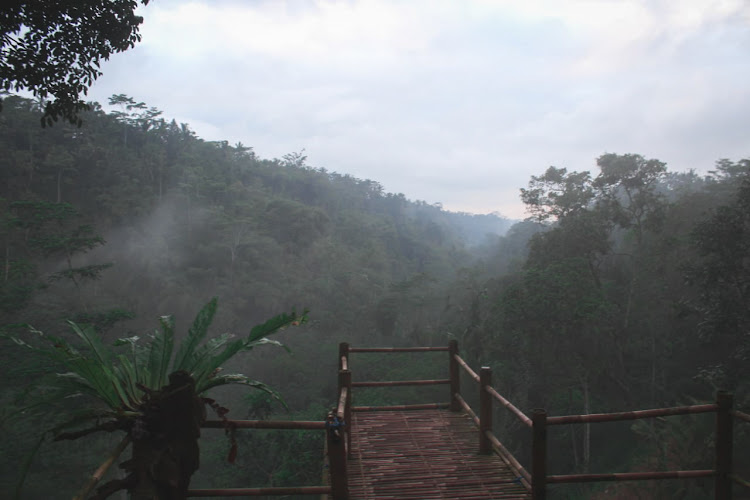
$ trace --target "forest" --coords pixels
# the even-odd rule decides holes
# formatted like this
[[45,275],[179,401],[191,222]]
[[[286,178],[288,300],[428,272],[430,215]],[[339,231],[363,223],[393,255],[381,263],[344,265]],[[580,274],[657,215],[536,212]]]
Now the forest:
[[[6,497],[16,493],[22,470],[28,470],[19,498],[71,498],[119,438],[106,433],[65,441],[38,438],[83,404],[75,398],[45,401],[49,375],[59,368],[28,351],[12,339],[32,340],[36,332],[73,340],[70,324],[89,325],[105,345],[152,331],[164,315],[174,315],[179,338],[202,307],[215,296],[218,308],[210,331],[241,333],[283,312],[308,310],[307,322],[274,335],[290,352],[268,344],[232,361],[229,367],[271,386],[282,397],[286,407],[266,392],[223,387],[212,392],[233,418],[322,419],[336,397],[336,355],[339,341],[358,346],[442,346],[455,339],[470,366],[492,366],[496,387],[523,411],[544,407],[552,415],[621,411],[710,402],[719,388],[734,392],[736,408],[750,408],[750,159],[720,159],[704,173],[668,170],[666,163],[636,154],[601,154],[594,171],[542,166],[519,193],[530,217],[513,222],[497,214],[456,213],[385,190],[380,183],[308,165],[303,151],[272,159],[259,158],[249,145],[204,141],[185,124],[163,118],[161,111],[122,94],[111,96],[109,114],[97,103],[81,113],[82,127],[60,122],[49,128],[39,127],[40,101],[6,95],[0,114],[0,234],[3,264],[0,286],[0,322],[4,375],[0,392],[0,489]],[[711,468],[713,423],[708,415],[696,415],[655,421],[563,428],[551,434],[551,473]],[[260,431],[239,434],[237,460],[227,464],[228,441],[221,432],[201,437],[201,467],[192,480],[195,487],[319,485],[323,442],[316,433]],[[707,498],[713,485],[708,480],[556,487],[553,498]],[[400,358],[375,364],[361,361],[362,377],[394,380],[444,376],[448,364],[425,358]],[[440,393],[407,389],[398,391],[369,390],[357,404],[398,404],[440,401]],[[496,415],[498,434],[523,461],[529,445],[512,420]],[[750,444],[748,426],[736,426],[736,451]],[[736,470],[748,470],[750,459],[737,451]]]

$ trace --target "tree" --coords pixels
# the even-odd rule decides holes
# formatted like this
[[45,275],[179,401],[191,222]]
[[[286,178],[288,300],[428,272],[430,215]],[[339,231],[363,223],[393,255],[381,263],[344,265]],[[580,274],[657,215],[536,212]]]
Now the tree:
[[521,189],[521,197],[533,219],[539,222],[544,222],[550,219],[558,220],[586,209],[592,200],[594,195],[591,185],[590,173],[586,171],[568,173],[566,168],[558,168],[551,165],[542,176],[532,176],[527,189]]
[[698,252],[699,258],[685,269],[688,282],[696,286],[700,294],[695,306],[701,316],[700,331],[701,339],[712,348],[706,350],[714,366],[704,367],[704,376],[724,387],[735,389],[747,380],[750,355],[750,262],[747,257],[750,253],[750,170],[746,170],[734,200],[729,204],[718,207],[710,216],[696,224],[691,235],[692,242]]
[[[140,41],[139,27],[144,18],[134,15],[138,2],[134,0],[85,0],[71,1],[41,0],[33,2],[19,0],[9,1],[0,11],[0,89],[17,91],[28,90],[43,101],[51,94],[55,100],[46,103],[41,121],[43,127],[61,118],[80,126],[79,112],[89,109],[81,97],[102,73],[99,69],[102,58],[107,61],[112,54],[126,51]],[[140,0],[146,6],[150,0]]]

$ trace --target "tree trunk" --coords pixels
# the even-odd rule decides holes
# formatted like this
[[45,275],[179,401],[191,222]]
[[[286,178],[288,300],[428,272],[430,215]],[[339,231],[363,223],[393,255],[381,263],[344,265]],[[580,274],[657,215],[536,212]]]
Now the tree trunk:
[[200,435],[200,427],[206,417],[203,402],[195,393],[195,383],[188,373],[181,371],[170,374],[170,384],[152,394],[143,409],[144,415],[142,421],[136,423],[131,431],[133,439],[132,458],[122,466],[130,471],[131,486],[129,490],[132,500],[180,500],[185,499],[191,476],[199,468],[199,452],[198,439]]

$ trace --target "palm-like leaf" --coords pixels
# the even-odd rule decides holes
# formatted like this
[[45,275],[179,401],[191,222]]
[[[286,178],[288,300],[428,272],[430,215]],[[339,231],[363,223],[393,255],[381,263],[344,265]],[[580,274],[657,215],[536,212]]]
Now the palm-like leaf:
[[196,317],[193,324],[190,328],[187,336],[180,345],[172,367],[173,371],[184,370],[190,372],[189,367],[195,363],[195,352],[199,345],[205,338],[216,311],[217,305],[217,298],[215,297],[200,310]]
[[146,386],[150,388],[158,388],[166,384],[170,361],[172,356],[174,341],[174,327],[175,325],[173,316],[163,316],[159,319],[162,332],[156,331],[150,345],[148,361],[146,369],[149,375],[145,380],[147,381]]
[[286,408],[287,406],[281,397],[279,393],[269,386],[261,382],[252,379],[242,374],[226,374],[213,377],[202,386],[202,393],[212,388],[223,385],[232,384],[246,385],[263,391],[267,393],[276,399]]
[[[69,322],[71,329],[84,346],[80,351],[64,339],[47,335],[30,327],[31,334],[42,340],[43,346],[39,347],[17,337],[10,337],[14,342],[52,360],[64,369],[49,386],[57,389],[47,393],[48,397],[84,395],[101,401],[111,416],[137,412],[144,400],[144,388],[155,391],[167,384],[169,373],[184,369],[194,378],[199,395],[216,386],[233,383],[261,389],[280,399],[278,394],[266,385],[242,375],[217,375],[223,365],[236,354],[264,345],[286,346],[266,337],[284,328],[306,322],[306,311],[299,317],[295,312],[279,315],[252,329],[246,338],[238,338],[230,334],[223,334],[205,341],[209,327],[217,310],[217,298],[213,299],[200,310],[173,360],[175,322],[172,316],[163,316],[159,319],[160,329],[154,332],[148,345],[142,347],[137,336],[119,339],[114,346],[130,346],[130,356],[116,353],[104,344],[92,327]],[[101,413],[92,413],[92,419],[101,418]]]

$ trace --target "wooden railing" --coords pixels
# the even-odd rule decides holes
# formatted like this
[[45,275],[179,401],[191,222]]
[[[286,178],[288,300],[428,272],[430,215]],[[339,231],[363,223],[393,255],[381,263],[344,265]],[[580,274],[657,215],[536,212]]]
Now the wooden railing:
[[[459,355],[457,345],[451,342],[451,370],[452,411],[462,409],[472,418],[479,429],[479,453],[488,453],[493,449],[522,477],[522,482],[532,493],[533,500],[542,500],[546,498],[547,484],[606,481],[673,479],[713,477],[715,481],[715,498],[723,500],[731,498],[732,482],[750,488],[750,482],[733,473],[732,455],[733,451],[733,418],[750,423],[750,415],[732,409],[733,399],[731,394],[721,391],[717,395],[716,403],[690,406],[613,413],[548,417],[544,409],[533,409],[531,419],[501,395],[491,385],[491,368],[482,367],[478,376]],[[594,474],[547,475],[547,430],[549,426],[579,423],[596,423],[691,414],[698,413],[716,413],[715,469],[703,470]],[[492,401],[496,400],[532,432],[532,474],[527,472],[492,433]],[[461,396],[458,378],[459,367],[463,369],[473,381],[479,385],[480,412],[478,416]]]
[[[733,409],[733,395],[719,391],[716,403],[700,405],[611,413],[549,417],[544,409],[534,409],[531,418],[521,411],[492,387],[492,370],[488,367],[482,367],[478,375],[459,355],[457,341],[451,341],[448,347],[376,348],[353,348],[347,343],[339,344],[337,406],[328,415],[325,421],[296,421],[220,420],[204,422],[203,428],[226,428],[228,424],[236,429],[281,429],[326,430],[326,459],[328,467],[328,485],[320,486],[226,489],[196,489],[188,491],[188,497],[284,495],[330,495],[333,500],[345,500],[349,498],[347,468],[347,461],[351,448],[352,423],[351,413],[361,411],[392,411],[448,408],[452,411],[465,411],[478,428],[478,453],[483,454],[495,452],[518,476],[518,480],[532,495],[533,500],[546,499],[547,484],[606,481],[673,479],[713,477],[715,481],[715,499],[731,499],[732,483],[750,488],[750,482],[734,474],[732,460],[733,436],[733,419],[750,423],[750,415]],[[547,430],[549,426],[583,423],[596,423],[691,414],[716,413],[716,456],[714,469],[702,470],[593,474],[547,475]],[[349,356],[353,353],[405,353],[410,352],[448,352],[450,379],[384,381],[352,381]],[[381,406],[352,406],[353,388],[419,386],[450,385],[450,398],[448,403],[439,403]],[[495,400],[532,432],[532,445],[531,474],[526,470],[493,433],[493,410]],[[127,436],[91,477],[82,491],[74,500],[85,498],[130,442]],[[479,386],[479,415],[474,411],[461,394],[460,374],[462,370]]]
[[[299,495],[330,495],[333,500],[345,500],[349,498],[347,482],[347,444],[350,440],[346,423],[350,414],[350,389],[347,389],[346,376],[340,371],[340,389],[337,407],[329,412],[325,421],[235,420],[208,420],[202,424],[202,428],[239,429],[261,429],[326,431],[325,457],[328,473],[324,479],[328,484],[319,486],[196,489],[188,490],[187,498],[220,496],[229,497]],[[130,443],[130,437],[126,436],[100,467],[92,475],[74,500],[82,500],[86,499],[108,470]]]

